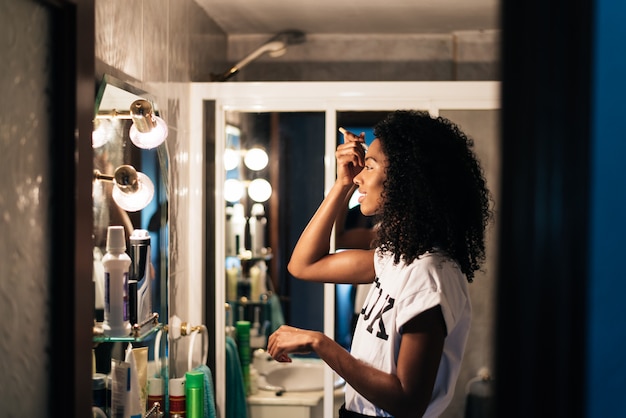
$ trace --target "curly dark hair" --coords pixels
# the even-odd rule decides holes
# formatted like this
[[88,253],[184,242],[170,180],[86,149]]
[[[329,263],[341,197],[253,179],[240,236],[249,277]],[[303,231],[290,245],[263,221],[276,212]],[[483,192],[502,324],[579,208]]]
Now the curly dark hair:
[[485,258],[485,230],[492,217],[490,205],[491,199],[481,167],[473,151],[473,140],[468,137],[452,122],[442,117],[432,117],[426,112],[401,110],[391,113],[374,127],[375,137],[379,139],[382,150],[387,157],[386,180],[384,186],[383,205],[377,220],[379,224],[376,245],[385,253],[392,253],[396,264],[402,259],[409,264],[427,251],[439,251],[456,261],[469,282],[473,281],[475,271],[479,269]]

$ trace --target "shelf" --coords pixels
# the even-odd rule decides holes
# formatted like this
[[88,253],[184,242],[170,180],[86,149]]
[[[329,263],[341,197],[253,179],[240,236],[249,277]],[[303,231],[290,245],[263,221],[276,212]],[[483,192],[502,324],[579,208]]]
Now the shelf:
[[273,255],[270,248],[266,248],[267,253],[260,255],[252,255],[250,250],[246,250],[243,254],[232,254],[226,255],[226,258],[235,258],[241,261],[249,262],[262,261],[268,261],[272,259]]
[[153,313],[151,317],[145,320],[140,324],[136,324],[133,326],[130,334],[126,336],[110,336],[105,334],[102,328],[102,324],[100,323],[94,326],[93,343],[118,342],[141,342],[146,340],[164,328],[164,325],[158,322],[158,313]]

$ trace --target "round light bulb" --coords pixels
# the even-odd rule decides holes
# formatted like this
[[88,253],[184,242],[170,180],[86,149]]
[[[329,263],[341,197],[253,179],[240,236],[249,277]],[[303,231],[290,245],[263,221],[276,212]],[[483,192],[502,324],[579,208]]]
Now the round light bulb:
[[236,179],[227,179],[224,183],[224,197],[226,201],[233,203],[238,202],[244,194],[244,186],[242,182]]
[[98,148],[104,146],[109,140],[113,134],[113,128],[110,120],[106,119],[96,119],[94,123],[94,129],[92,132],[92,148]]
[[157,147],[164,142],[168,135],[168,127],[164,120],[157,116],[152,115],[152,120],[155,125],[149,132],[142,132],[138,130],[135,123],[130,127],[129,136],[132,142],[138,147],[144,149],[151,149]]
[[250,198],[256,202],[261,203],[267,201],[270,197],[272,193],[272,188],[270,184],[267,180],[263,179],[256,179],[251,181],[248,187],[248,194]]
[[154,195],[154,185],[147,175],[141,172],[137,172],[137,177],[138,187],[136,191],[125,192],[116,184],[112,191],[112,196],[117,205],[124,210],[130,212],[135,212],[144,209],[151,201]]
[[252,148],[245,153],[244,162],[247,167],[252,170],[257,171],[264,169],[267,165],[269,160],[267,154],[264,149],[258,148]]
[[228,149],[224,150],[223,158],[224,170],[229,171],[235,169],[239,164],[239,152],[233,149]]

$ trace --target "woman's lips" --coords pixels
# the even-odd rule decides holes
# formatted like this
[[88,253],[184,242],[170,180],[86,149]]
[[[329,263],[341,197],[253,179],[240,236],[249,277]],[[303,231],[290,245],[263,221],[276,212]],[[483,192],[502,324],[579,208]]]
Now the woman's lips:
[[364,201],[365,196],[366,195],[362,193],[362,194],[359,195],[358,200],[359,203],[362,203],[363,199]]

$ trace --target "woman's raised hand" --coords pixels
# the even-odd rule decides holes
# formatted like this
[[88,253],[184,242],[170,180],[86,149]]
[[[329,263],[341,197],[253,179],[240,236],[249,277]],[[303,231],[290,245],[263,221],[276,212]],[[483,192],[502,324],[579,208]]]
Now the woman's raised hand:
[[365,134],[363,131],[359,136],[342,128],[338,128],[344,137],[344,143],[338,146],[335,154],[337,162],[337,179],[345,184],[352,184],[354,178],[364,167],[365,152],[366,148],[365,143]]

